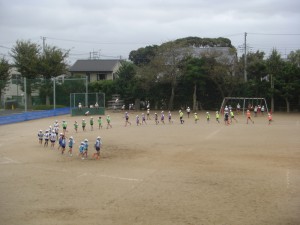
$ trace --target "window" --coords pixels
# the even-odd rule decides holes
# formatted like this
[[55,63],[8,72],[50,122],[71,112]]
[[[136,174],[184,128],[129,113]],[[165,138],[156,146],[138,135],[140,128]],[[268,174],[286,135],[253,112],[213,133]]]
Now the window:
[[106,74],[104,74],[98,73],[97,76],[97,80],[106,80]]

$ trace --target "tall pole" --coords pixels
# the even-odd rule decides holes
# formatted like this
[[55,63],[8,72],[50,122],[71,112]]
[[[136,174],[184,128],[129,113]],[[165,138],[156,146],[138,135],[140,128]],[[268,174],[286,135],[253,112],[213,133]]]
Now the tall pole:
[[88,107],[88,75],[86,75],[86,89],[85,102],[85,106]]
[[56,86],[55,77],[53,77],[53,108],[55,111],[56,107]]
[[246,72],[247,66],[247,34],[245,31],[244,38],[244,81],[247,82],[247,70]]
[[25,108],[25,112],[27,112],[27,86],[26,77],[24,77],[24,100]]

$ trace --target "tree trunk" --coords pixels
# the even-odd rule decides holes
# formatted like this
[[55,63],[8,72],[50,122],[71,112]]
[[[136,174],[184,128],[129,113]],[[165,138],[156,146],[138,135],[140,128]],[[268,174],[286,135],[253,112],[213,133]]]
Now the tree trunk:
[[287,113],[291,112],[290,111],[290,103],[288,99],[289,98],[285,98],[287,110]]
[[171,92],[171,94],[169,102],[169,107],[168,105],[169,110],[173,110],[173,104],[175,93],[175,87],[176,86],[172,85]]
[[197,111],[197,85],[195,82],[194,86],[193,99],[193,110],[196,111]]
[[274,97],[272,95],[271,100],[271,111],[273,114],[274,110]]
[[31,93],[27,93],[26,95],[27,99],[27,107],[28,109],[32,109],[32,100]]

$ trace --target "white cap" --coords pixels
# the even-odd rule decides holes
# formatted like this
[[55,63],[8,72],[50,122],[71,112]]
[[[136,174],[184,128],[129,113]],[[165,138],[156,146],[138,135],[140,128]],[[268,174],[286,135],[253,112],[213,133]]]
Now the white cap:
[[83,140],[86,142],[88,142],[88,139]]
[[210,112],[205,112],[208,114]]
[[39,132],[42,132],[42,130],[39,130]]
[[74,139],[73,138],[71,135],[70,139]]
[[97,139],[101,139],[100,135],[99,137],[98,135]]

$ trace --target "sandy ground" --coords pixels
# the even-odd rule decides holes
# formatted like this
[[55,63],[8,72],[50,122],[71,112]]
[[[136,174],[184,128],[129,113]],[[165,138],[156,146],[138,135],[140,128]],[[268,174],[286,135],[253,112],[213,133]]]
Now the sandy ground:
[[[91,131],[89,125],[84,133],[80,128],[78,133],[74,133],[73,124],[75,120],[80,122],[83,117],[61,116],[8,125],[0,126],[0,224],[7,225],[70,225],[82,224],[125,225],[140,224],[163,225],[185,224],[222,225],[300,225],[300,114],[277,114],[273,115],[274,123],[269,127],[266,116],[254,118],[255,124],[246,124],[245,117],[240,115],[236,118],[240,121],[229,126],[215,123],[214,114],[208,125],[203,114],[200,115],[200,121],[195,125],[193,118],[185,118],[185,124],[180,125],[177,112],[173,112],[174,124],[155,125],[154,120],[148,121],[148,125],[136,126],[134,119],[136,112],[131,113],[132,126],[124,127],[123,113],[111,113],[113,128]],[[73,135],[76,142],[73,156],[61,155],[57,149],[45,148],[38,144],[37,133],[39,129],[44,130],[57,119],[61,122],[64,118],[68,123],[68,136]],[[92,147],[98,134],[103,138],[103,147],[100,160],[82,160],[77,155],[79,142],[87,138],[90,142],[89,157],[95,151]]]

